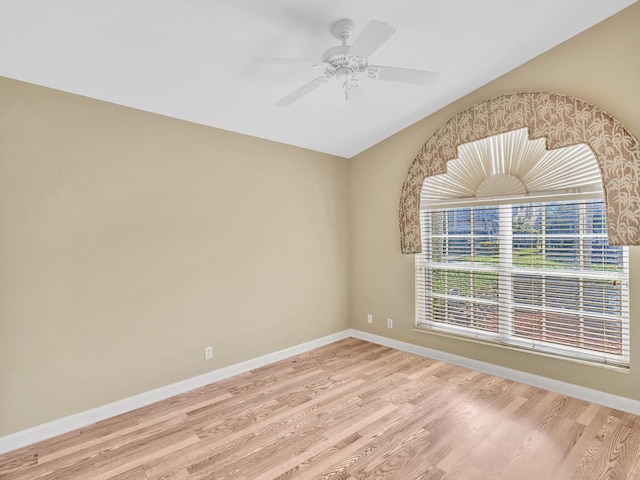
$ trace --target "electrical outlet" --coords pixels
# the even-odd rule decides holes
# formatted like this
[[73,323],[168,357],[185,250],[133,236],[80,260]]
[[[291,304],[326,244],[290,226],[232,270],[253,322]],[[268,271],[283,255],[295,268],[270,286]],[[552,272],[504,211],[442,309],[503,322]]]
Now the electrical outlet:
[[393,329],[393,320],[391,319],[387,319],[387,328],[391,329],[392,327]]
[[367,319],[368,323],[371,324],[373,323],[373,318],[372,314],[368,314]]
[[213,354],[213,350],[212,346],[209,346],[205,347],[205,360],[209,360],[212,359]]

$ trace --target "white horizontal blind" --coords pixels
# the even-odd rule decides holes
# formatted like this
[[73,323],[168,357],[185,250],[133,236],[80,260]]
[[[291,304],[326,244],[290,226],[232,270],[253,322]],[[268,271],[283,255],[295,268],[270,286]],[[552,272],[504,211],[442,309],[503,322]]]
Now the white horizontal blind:
[[427,209],[422,212],[423,253],[417,256],[417,325],[508,345],[596,362],[627,366],[629,361],[628,288],[628,248],[612,247],[607,244],[604,204],[599,200],[590,200],[462,207],[443,209]]

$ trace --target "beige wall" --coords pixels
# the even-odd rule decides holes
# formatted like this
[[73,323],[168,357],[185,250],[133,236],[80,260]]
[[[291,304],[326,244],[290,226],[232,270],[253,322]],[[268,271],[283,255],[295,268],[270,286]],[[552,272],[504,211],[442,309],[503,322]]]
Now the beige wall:
[[[634,353],[640,350],[640,247],[631,248],[631,328],[632,342],[631,373],[627,374],[529,354],[414,331],[414,257],[400,254],[397,210],[403,180],[416,153],[435,130],[455,114],[473,104],[502,94],[521,91],[548,91],[571,95],[589,102],[613,115],[636,136],[640,138],[640,64],[637,53],[640,42],[640,4],[635,4],[626,10],[511,72],[355,157],[350,163],[351,248],[350,253],[351,296],[350,311],[351,326],[361,330],[428,347],[640,400],[640,357]],[[394,330],[386,329],[386,318],[394,318]],[[374,325],[368,325],[366,321],[367,312],[374,315]]]
[[[0,81],[0,436],[339,331],[348,327],[348,166],[347,160],[192,124],[1,78]],[[214,360],[204,361],[204,346],[214,347]]]

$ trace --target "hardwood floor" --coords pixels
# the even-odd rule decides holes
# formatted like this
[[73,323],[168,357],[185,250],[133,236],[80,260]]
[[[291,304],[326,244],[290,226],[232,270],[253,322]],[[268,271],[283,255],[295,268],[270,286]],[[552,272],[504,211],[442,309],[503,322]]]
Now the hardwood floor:
[[87,427],[1,456],[0,480],[160,480],[339,479],[343,480],[386,479],[417,480],[455,479],[466,480],[640,479],[640,417],[517,383],[350,338]]

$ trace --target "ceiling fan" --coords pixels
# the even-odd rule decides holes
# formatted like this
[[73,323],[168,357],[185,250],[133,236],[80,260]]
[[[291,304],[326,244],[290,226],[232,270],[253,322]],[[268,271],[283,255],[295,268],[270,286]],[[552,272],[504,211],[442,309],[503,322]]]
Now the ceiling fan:
[[346,100],[357,110],[361,110],[367,103],[358,79],[362,76],[371,79],[405,83],[417,85],[432,86],[438,81],[439,74],[435,72],[387,66],[369,64],[368,57],[387,41],[397,31],[387,23],[374,20],[370,21],[361,33],[349,46],[347,42],[356,24],[350,19],[340,19],[331,26],[331,34],[341,41],[341,45],[330,48],[322,54],[319,61],[300,59],[274,58],[262,58],[257,60],[262,63],[297,65],[303,65],[322,71],[321,75],[278,101],[275,105],[284,107],[288,106],[327,83],[332,78],[337,78],[342,84]]

